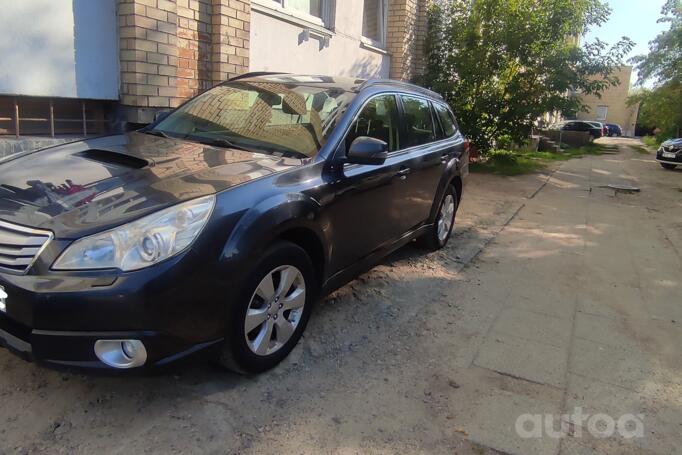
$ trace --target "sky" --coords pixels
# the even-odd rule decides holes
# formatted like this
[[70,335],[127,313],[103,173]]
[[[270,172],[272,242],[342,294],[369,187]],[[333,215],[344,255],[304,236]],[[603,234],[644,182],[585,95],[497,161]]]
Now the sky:
[[[648,53],[648,43],[655,38],[657,34],[669,27],[667,23],[660,24],[656,22],[661,16],[660,12],[665,0],[606,0],[613,11],[608,21],[599,28],[595,28],[588,33],[585,41],[592,41],[596,38],[611,44],[620,40],[622,36],[627,36],[634,41],[636,45],[626,59],[636,55]],[[636,82],[636,75],[633,74],[632,84]],[[650,86],[654,82],[649,80],[646,85]]]

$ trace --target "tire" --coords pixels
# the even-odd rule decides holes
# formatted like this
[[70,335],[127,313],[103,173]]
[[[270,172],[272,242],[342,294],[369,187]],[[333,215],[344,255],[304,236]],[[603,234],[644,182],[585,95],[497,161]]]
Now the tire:
[[[458,197],[456,189],[453,185],[449,185],[446,190],[438,207],[438,214],[435,221],[428,231],[424,235],[419,238],[419,243],[424,247],[432,251],[438,250],[444,247],[448,242],[451,236],[455,223],[456,215],[458,207]],[[451,216],[449,225],[443,226],[443,216]],[[444,210],[446,206],[451,206],[451,210]],[[449,201],[452,205],[448,205]]]
[[674,170],[677,166],[678,165],[666,163],[660,163],[661,166],[665,169],[670,170]]
[[[269,247],[258,264],[247,278],[243,289],[234,305],[228,309],[228,322],[222,354],[219,361],[221,365],[235,372],[245,374],[257,374],[273,368],[285,358],[297,344],[308,322],[318,291],[312,260],[303,249],[293,243],[281,241]],[[282,282],[286,273],[292,281],[288,289],[283,289]],[[247,311],[250,311],[249,322],[251,329],[247,332]],[[292,308],[286,309],[287,301]],[[271,288],[266,280],[270,278]],[[299,308],[292,306],[302,304]]]

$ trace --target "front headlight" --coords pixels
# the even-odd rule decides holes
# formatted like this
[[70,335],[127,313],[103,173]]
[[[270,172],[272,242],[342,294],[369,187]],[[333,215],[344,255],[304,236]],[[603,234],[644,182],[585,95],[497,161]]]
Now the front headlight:
[[152,265],[178,254],[192,244],[204,227],[209,218],[215,203],[215,196],[211,195],[176,205],[144,217],[138,220],[104,232],[77,240],[68,247],[54,263],[53,270],[81,270],[115,268],[125,271],[138,270]]

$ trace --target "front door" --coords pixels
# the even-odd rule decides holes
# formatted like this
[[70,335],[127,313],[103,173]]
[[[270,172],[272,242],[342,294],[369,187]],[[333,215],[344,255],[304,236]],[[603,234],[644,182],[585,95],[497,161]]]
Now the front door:
[[363,136],[372,137],[385,141],[389,146],[389,156],[383,165],[344,164],[335,174],[335,180],[331,183],[334,190],[334,198],[325,209],[329,219],[330,238],[335,239],[330,251],[330,273],[335,273],[364,258],[388,242],[398,237],[409,227],[401,207],[407,193],[406,188],[411,177],[405,163],[409,159],[409,155],[401,152],[401,132],[397,98],[392,94],[382,94],[370,99],[364,106],[352,125],[341,147],[346,151],[355,138]]

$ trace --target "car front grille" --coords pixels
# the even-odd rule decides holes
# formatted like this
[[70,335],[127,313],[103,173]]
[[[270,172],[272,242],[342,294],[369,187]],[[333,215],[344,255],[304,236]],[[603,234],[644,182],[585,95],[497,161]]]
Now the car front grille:
[[25,274],[41,252],[52,238],[53,234],[49,231],[38,230],[17,225],[4,221],[0,220],[0,271],[8,272],[18,274]]
[[678,152],[681,150],[679,150],[674,146],[664,146],[663,149],[666,152]]

